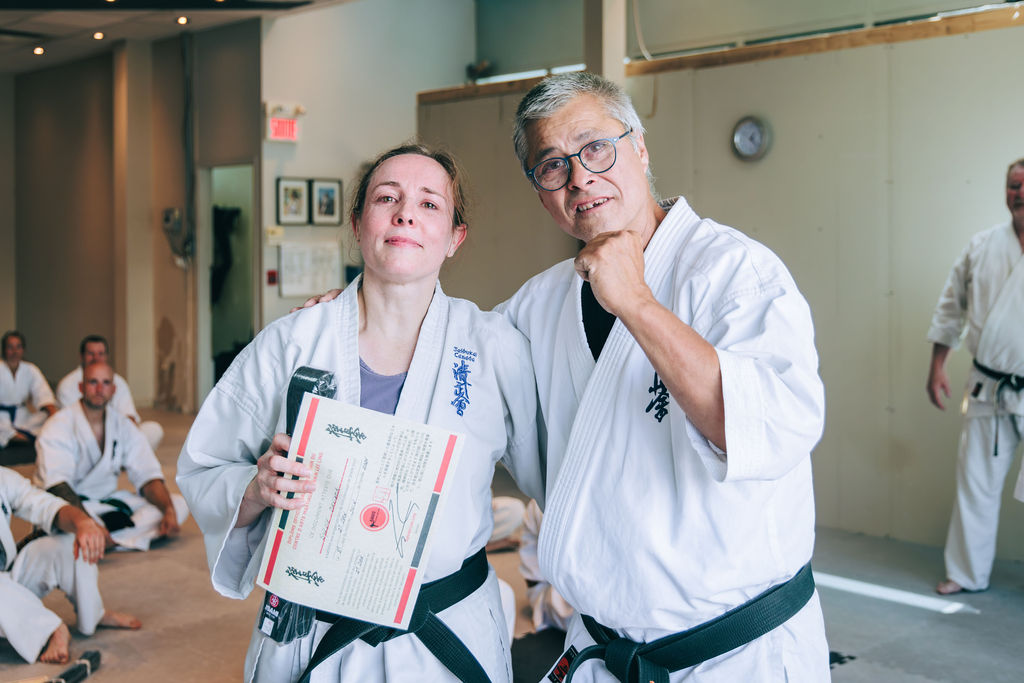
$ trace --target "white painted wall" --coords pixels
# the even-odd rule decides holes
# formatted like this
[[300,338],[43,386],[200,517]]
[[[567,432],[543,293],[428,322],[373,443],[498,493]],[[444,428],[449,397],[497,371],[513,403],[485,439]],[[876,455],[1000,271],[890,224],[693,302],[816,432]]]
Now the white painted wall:
[[[309,112],[301,118],[302,140],[296,144],[269,142],[263,144],[262,189],[262,214],[265,227],[275,221],[275,179],[281,176],[307,178],[341,178],[346,198],[360,165],[382,151],[416,135],[416,95],[419,91],[457,85],[463,81],[465,65],[475,60],[474,4],[472,0],[356,0],[345,3],[264,22],[261,51],[263,100],[301,103]],[[265,270],[278,268],[277,248],[263,244],[263,325],[285,313],[305,297],[281,298],[277,286],[266,286]],[[317,234],[332,236],[349,233],[346,225],[341,228],[287,227],[285,239],[305,239]],[[345,257],[351,251],[346,241],[342,252]]]
[[[972,234],[1007,218],[1003,189],[1006,166],[1024,153],[1020,112],[1024,110],[1024,90],[1014,86],[1004,66],[1024,61],[1024,27],[629,79],[627,86],[648,129],[647,144],[662,195],[685,194],[698,212],[748,232],[781,255],[812,306],[827,400],[827,431],[814,456],[818,522],[825,526],[941,546],[952,506],[956,452],[960,420],[955,408],[942,413],[930,406],[924,391],[930,348],[925,337],[931,314],[951,264]],[[459,131],[471,128],[480,139],[498,140],[495,163],[517,168],[508,140],[511,128],[508,97],[483,99],[501,103],[490,108],[478,100],[421,107],[420,119],[457,140]],[[479,206],[486,207],[487,231],[508,235],[522,229],[523,194],[486,176],[474,183]],[[729,141],[735,121],[752,112],[766,117],[774,130],[774,146],[761,162],[743,163],[731,154]],[[1001,518],[1000,557],[1024,560],[1024,507],[1007,496]],[[951,382],[962,388],[970,358],[962,350],[951,358]],[[509,250],[503,259],[473,265],[479,271],[516,269],[517,253]]]
[[14,158],[14,76],[0,74],[0,328],[7,330],[16,327],[15,282],[14,256],[15,250]]

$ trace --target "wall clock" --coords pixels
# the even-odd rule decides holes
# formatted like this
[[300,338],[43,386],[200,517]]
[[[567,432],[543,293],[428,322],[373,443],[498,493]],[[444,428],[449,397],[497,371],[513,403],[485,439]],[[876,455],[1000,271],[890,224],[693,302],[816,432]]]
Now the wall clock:
[[732,133],[731,144],[733,151],[739,159],[746,161],[754,161],[764,157],[770,145],[770,130],[766,122],[761,117],[751,115],[741,118],[736,124]]

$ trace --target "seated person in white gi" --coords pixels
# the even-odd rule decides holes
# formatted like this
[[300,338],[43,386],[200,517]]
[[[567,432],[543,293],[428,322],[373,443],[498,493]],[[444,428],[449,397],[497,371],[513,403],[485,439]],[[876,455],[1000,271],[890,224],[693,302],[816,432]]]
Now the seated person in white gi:
[[[36,443],[37,457],[37,485],[81,507],[105,526],[109,534],[108,544],[127,549],[147,550],[153,538],[176,534],[189,513],[183,497],[168,491],[159,462],[142,433],[130,420],[108,406],[115,391],[113,369],[103,361],[85,367],[81,388],[82,398],[59,411],[44,427]],[[123,469],[139,494],[118,489],[118,476]]]
[[0,366],[0,448],[19,443],[31,444],[47,418],[56,412],[54,396],[44,376],[37,366],[23,359],[25,347],[25,338],[19,331],[7,331],[0,342],[4,362]]
[[[109,347],[106,339],[99,335],[88,335],[80,342],[80,352],[81,364],[62,378],[58,383],[56,389],[56,397],[59,408],[71,405],[81,398],[80,386],[83,376],[83,370],[86,366],[95,362],[109,363]],[[110,404],[111,408],[119,412],[136,424],[145,436],[152,450],[156,451],[163,437],[163,429],[160,424],[154,421],[142,421],[135,406],[129,386],[122,376],[115,372],[114,381],[116,390]]]
[[[403,145],[379,156],[355,186],[350,221],[364,261],[364,273],[330,303],[294,313],[270,324],[238,356],[201,407],[179,459],[178,481],[204,534],[214,587],[227,597],[244,598],[251,592],[268,530],[269,508],[297,509],[306,503],[302,496],[286,499],[286,493],[313,491],[309,468],[284,458],[290,440],[284,432],[287,387],[294,371],[304,365],[335,373],[338,400],[466,434],[467,438],[447,503],[432,524],[433,544],[413,618],[426,617],[423,625],[372,646],[387,629],[373,629],[364,639],[334,639],[334,634],[368,625],[319,611],[309,629],[293,640],[255,629],[244,668],[247,681],[315,681],[511,681],[509,643],[495,575],[482,552],[493,527],[490,486],[496,462],[502,460],[524,490],[541,496],[536,419],[536,392],[525,340],[499,314],[482,312],[468,301],[446,297],[437,280],[442,263],[456,252],[466,236],[464,191],[453,158],[420,145]],[[441,578],[460,587],[456,597],[436,604],[428,617],[420,605]]]
[[[987,589],[995,556],[998,521],[1003,486],[1024,432],[1024,158],[1011,163],[1006,176],[1006,203],[1012,218],[975,235],[953,266],[935,310],[927,338],[934,346],[926,390],[933,405],[944,410],[943,396],[950,398],[950,382],[944,366],[948,355],[963,339],[974,360],[967,382],[956,475],[957,490],[945,548],[946,579],[935,587],[940,595]],[[1015,496],[1024,501],[1024,468],[1018,478]]]
[[[85,635],[91,635],[98,626],[137,629],[142,623],[132,615],[105,611],[99,591],[97,562],[104,554],[104,532],[87,514],[64,500],[38,489],[18,473],[5,467],[0,467],[0,621],[0,637],[7,638],[14,650],[28,662],[66,663],[69,659],[70,632],[59,616],[44,606],[41,599],[56,588],[62,590],[74,605],[77,616],[77,629]],[[45,530],[48,535],[32,540],[18,553],[11,531],[10,521],[13,514]]]

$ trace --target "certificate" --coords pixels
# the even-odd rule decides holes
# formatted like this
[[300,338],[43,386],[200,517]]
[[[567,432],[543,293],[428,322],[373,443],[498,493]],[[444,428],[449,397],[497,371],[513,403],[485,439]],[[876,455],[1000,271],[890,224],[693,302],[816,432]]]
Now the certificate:
[[352,618],[407,630],[422,581],[422,570],[431,549],[431,525],[443,506],[464,439],[462,435],[306,393],[300,408],[288,456],[314,471],[316,486],[305,507],[290,512],[276,507],[256,584],[287,600]]

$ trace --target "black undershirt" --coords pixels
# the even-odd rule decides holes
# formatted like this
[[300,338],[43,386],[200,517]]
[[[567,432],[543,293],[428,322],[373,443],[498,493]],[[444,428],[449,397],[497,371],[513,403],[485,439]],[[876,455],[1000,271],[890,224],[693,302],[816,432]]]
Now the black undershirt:
[[582,317],[587,341],[596,362],[615,322],[615,316],[603,309],[594,295],[590,283],[584,280],[581,291]]

